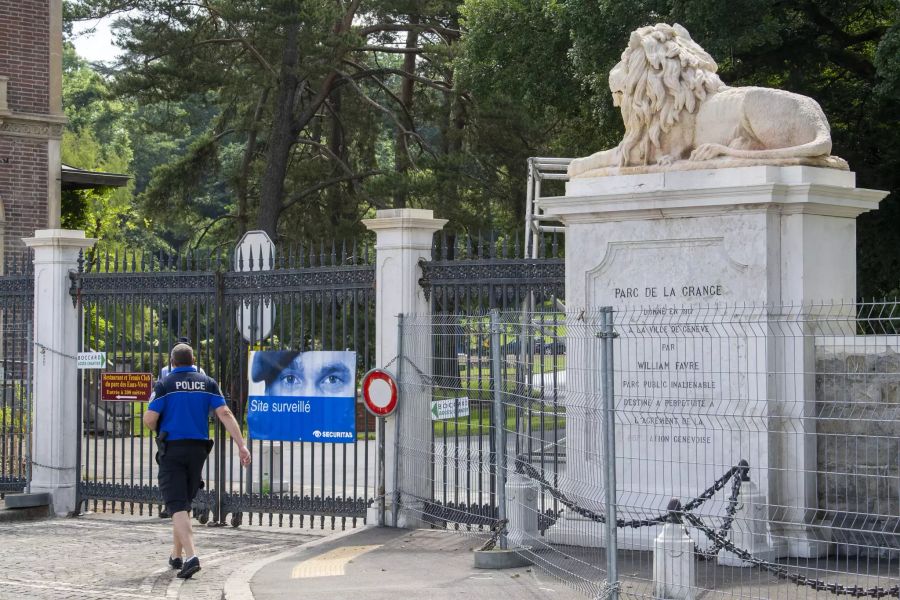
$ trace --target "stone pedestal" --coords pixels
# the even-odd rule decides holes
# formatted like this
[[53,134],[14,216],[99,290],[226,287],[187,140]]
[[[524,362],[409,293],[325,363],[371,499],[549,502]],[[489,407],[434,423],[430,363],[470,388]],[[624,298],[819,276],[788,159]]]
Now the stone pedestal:
[[[376,365],[383,367],[396,358],[398,351],[398,315],[427,315],[430,306],[418,282],[421,276],[418,264],[420,260],[430,260],[434,233],[443,228],[447,221],[433,218],[432,210],[414,209],[377,210],[376,218],[362,221],[365,226],[376,233]],[[429,440],[431,436],[431,421],[405,405],[401,389],[397,411],[386,420],[386,474],[387,524],[415,528],[421,524],[421,509],[414,498],[430,498],[433,477],[431,456],[423,451],[407,458],[418,460],[421,464],[405,464],[397,468],[396,461],[395,444],[401,435],[405,440]],[[396,376],[399,368],[403,368],[402,383],[411,386],[422,384],[414,366],[423,374],[430,370],[430,365],[414,363],[430,355],[428,335],[409,335],[404,338],[404,355],[414,362],[400,364],[395,361],[389,368]],[[394,493],[398,488],[395,473],[401,479],[400,486],[408,496],[394,518]]]
[[[856,188],[853,172],[801,166],[756,166],[571,180],[565,196],[540,200],[543,211],[566,224],[566,296],[569,313],[590,315],[603,305],[615,306],[616,349],[617,473],[620,518],[662,514],[670,497],[691,500],[742,458],[750,461],[751,475],[765,500],[779,555],[818,556],[827,548],[808,526],[816,506],[815,474],[817,470],[814,413],[814,346],[811,331],[784,330],[783,313],[802,311],[806,302],[854,299],[856,286],[856,216],[877,207],[885,192]],[[589,507],[603,510],[601,429],[599,387],[590,377],[567,377],[567,469],[562,480],[562,489]],[[581,544],[604,540],[602,526],[567,515],[550,532],[551,541]],[[620,531],[620,548],[649,549],[661,527]],[[567,368],[583,373],[596,368],[596,358],[570,344]],[[725,505],[720,495],[703,506],[703,515],[721,515]]]
[[[737,508],[729,537],[732,542],[739,548],[747,550],[755,558],[768,561],[775,558],[775,552],[768,540],[768,509],[765,496],[758,491],[758,486],[751,481],[744,481],[737,499]],[[751,567],[753,563],[743,560],[733,553],[723,548],[718,551],[717,563],[724,566]]]
[[682,525],[673,523],[668,523],[661,527],[661,531],[654,541],[653,550],[653,598],[657,600],[694,600],[696,584],[694,544]]
[[74,355],[79,351],[77,333],[79,315],[74,306],[69,291],[70,287],[69,270],[76,268],[79,251],[91,247],[97,240],[85,238],[83,231],[52,229],[36,231],[34,237],[22,239],[34,252],[34,315],[34,336],[32,468],[31,490],[35,493],[49,492],[52,496],[52,511],[58,515],[66,515],[76,510],[77,441],[80,424],[77,419],[77,373]]
[[520,474],[512,472],[506,484],[506,495],[507,505],[506,514],[509,521],[507,528],[507,543],[510,548],[534,548],[540,546],[538,497],[540,492],[539,485],[534,481]]

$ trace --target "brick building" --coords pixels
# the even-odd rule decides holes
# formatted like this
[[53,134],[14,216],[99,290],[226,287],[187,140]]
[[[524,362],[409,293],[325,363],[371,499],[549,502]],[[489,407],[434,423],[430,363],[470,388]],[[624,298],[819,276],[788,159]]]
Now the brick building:
[[3,239],[0,247],[5,256],[24,249],[21,238],[31,236],[35,229],[60,227],[60,141],[65,121],[62,105],[62,0],[18,0],[0,2],[0,221]]

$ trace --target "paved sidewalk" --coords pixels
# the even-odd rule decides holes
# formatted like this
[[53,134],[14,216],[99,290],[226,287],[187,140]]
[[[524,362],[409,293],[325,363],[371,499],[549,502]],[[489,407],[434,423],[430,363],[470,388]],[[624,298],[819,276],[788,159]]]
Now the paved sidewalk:
[[440,530],[405,530],[366,528],[341,532],[256,526],[213,528],[195,525],[195,534],[203,569],[189,581],[177,579],[165,563],[171,539],[171,520],[108,514],[91,514],[75,519],[55,519],[0,524],[0,600],[222,600],[333,600],[341,597],[356,600],[394,600],[399,596],[435,600],[453,599],[584,600],[576,592],[532,568],[491,571],[473,569],[472,550],[483,543],[483,539]]
[[399,598],[413,598],[417,600],[443,600],[464,598],[468,600],[530,600],[534,599],[581,600],[585,597],[531,567],[494,571],[474,569],[472,551],[485,540],[441,530],[407,530],[373,528],[364,529],[287,553],[261,566],[250,580],[250,586],[228,586],[226,600],[330,600],[348,598],[355,600],[395,600]]
[[32,522],[0,523],[0,600],[220,600],[227,577],[238,567],[333,533],[327,530],[278,528],[272,527],[211,528],[195,524],[195,536],[202,563],[202,571],[189,581],[177,579],[165,563],[171,543],[171,521],[166,519],[100,514],[71,519],[59,518]]

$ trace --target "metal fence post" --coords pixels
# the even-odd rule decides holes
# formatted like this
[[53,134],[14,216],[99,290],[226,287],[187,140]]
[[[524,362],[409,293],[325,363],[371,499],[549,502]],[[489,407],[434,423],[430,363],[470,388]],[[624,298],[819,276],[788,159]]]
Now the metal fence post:
[[501,524],[506,520],[506,459],[505,412],[503,404],[503,385],[500,334],[500,318],[499,309],[492,309],[490,313],[491,350],[492,355],[494,396],[493,411],[495,431],[495,466],[498,513],[498,519],[501,529],[499,544],[501,549],[507,549],[507,541],[506,526]]
[[386,465],[385,460],[385,451],[386,445],[385,434],[385,425],[386,417],[378,417],[377,421],[378,431],[377,436],[378,440],[377,457],[377,475],[378,517],[378,527],[384,527],[386,523],[385,515],[386,513],[386,500],[385,469]]
[[613,328],[613,316],[612,307],[602,307],[601,312],[601,329],[600,333],[601,343],[601,388],[604,406],[605,426],[603,430],[604,463],[605,467],[604,479],[606,494],[606,534],[607,578],[610,600],[618,600],[617,546],[616,469],[615,416],[613,374],[614,370],[613,357],[613,345],[615,334]]
[[[32,380],[33,372],[32,365],[33,359],[26,360],[26,375],[25,398],[24,406],[26,411],[26,432],[27,436],[26,457],[26,483],[25,494],[31,494],[32,466],[33,422],[33,411]],[[33,326],[31,321],[28,321],[28,328],[26,336],[28,356],[33,356],[34,352],[33,337]],[[78,481],[76,476],[76,499]]]
[[[400,463],[400,430],[401,420],[399,411],[395,411],[394,418],[397,419],[394,430],[393,484],[394,488],[392,496],[392,526],[396,528],[398,525],[398,521],[400,498],[400,483],[399,479]],[[397,378],[398,386],[402,387],[402,378],[404,358],[403,351],[403,329],[404,315],[401,313],[397,315],[398,325],[397,348]],[[402,393],[400,396],[402,403]],[[401,411],[403,407],[398,407]]]
[[[75,500],[74,516],[82,515],[82,499],[81,495],[82,483],[82,469],[83,437],[87,431],[84,425],[84,386],[85,370],[77,370],[76,379],[77,384],[76,399],[76,428],[77,434],[76,443]],[[83,249],[79,254],[76,273],[70,273],[70,278],[76,289],[74,304],[77,317],[77,349],[80,353],[84,348],[84,312],[80,293],[85,260]],[[29,363],[28,377],[29,418],[32,418],[33,399],[31,394],[32,378],[32,370]],[[33,357],[32,335],[34,331],[33,323],[29,322],[29,331],[28,344]],[[29,449],[31,446],[31,428],[29,424]],[[30,493],[30,471],[29,473],[28,493]]]
[[[226,479],[226,438],[224,426],[219,419],[215,419],[215,427],[214,431],[215,439],[216,461],[215,480],[213,484],[216,491],[214,514],[216,523],[222,526],[226,525],[225,499]],[[218,268],[215,272],[216,291],[213,300],[215,304],[214,316],[216,333],[223,332],[226,326],[225,281],[224,272]],[[225,360],[222,355],[222,347],[217,348],[213,357],[217,364],[217,377],[221,383],[221,376],[226,372],[224,364]],[[238,403],[234,403],[235,413],[242,423],[246,419],[247,407],[242,411],[238,409]],[[247,475],[248,481],[252,480],[252,472],[248,466]],[[230,396],[227,400],[229,407],[233,407]]]
[[[78,370],[76,376],[77,387],[76,396],[76,428],[77,432],[76,445],[75,502],[74,516],[82,515],[82,499],[81,495],[82,483],[82,468],[83,438],[87,429],[84,424],[84,382],[86,371]],[[75,299],[75,308],[77,315],[77,347],[79,352],[84,349],[84,313],[80,293]],[[83,269],[83,252],[79,257],[79,276]],[[29,368],[29,382],[31,379],[31,374]]]

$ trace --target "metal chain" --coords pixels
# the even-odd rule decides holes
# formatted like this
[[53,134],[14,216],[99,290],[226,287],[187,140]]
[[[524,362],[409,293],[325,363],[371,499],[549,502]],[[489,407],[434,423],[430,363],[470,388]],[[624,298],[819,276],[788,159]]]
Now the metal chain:
[[42,354],[48,352],[67,358],[74,360],[77,360],[77,356],[66,354],[60,351],[56,350],[36,341],[35,341],[33,345],[39,348]]
[[737,465],[732,467],[711,486],[699,496],[693,499],[684,505],[683,510],[688,511],[692,511],[700,506],[708,500],[726,485],[727,481],[733,477],[746,477],[749,472],[749,463],[742,458]]
[[690,513],[680,512],[676,514],[683,517],[688,523],[702,532],[717,546],[735,554],[739,558],[774,575],[778,578],[791,582],[802,587],[808,587],[818,591],[826,591],[838,595],[845,595],[858,598],[869,597],[874,598],[895,597],[900,598],[900,585],[895,585],[889,588],[878,586],[867,588],[845,585],[837,583],[829,583],[790,571],[782,565],[762,560],[754,557],[747,551],[738,547],[732,542],[709,527],[697,516]]
[[36,461],[32,460],[28,462],[33,466],[36,466],[47,469],[58,471],[68,471],[77,469],[77,466],[74,465],[69,467],[60,467],[42,464]]
[[[739,473],[733,479],[732,490],[726,508],[726,513],[721,527],[717,535],[722,539],[726,539],[729,532],[734,521],[737,510],[738,498],[744,478]],[[721,548],[720,544],[714,543],[712,548],[705,550],[701,550],[697,545],[697,555],[703,560],[711,560],[717,557],[718,553]]]
[[507,518],[502,520],[498,520],[491,528],[491,536],[480,549],[482,551],[488,551],[494,549],[508,522]]
[[[425,374],[412,360],[405,356],[401,357],[406,364],[408,364],[426,384],[430,386],[433,385],[434,379],[430,376]],[[401,359],[400,355],[396,355],[381,368],[386,369]]]
[[[590,520],[606,524],[606,516],[601,513],[579,506],[546,480],[538,470],[519,456],[515,460],[516,471],[538,482],[541,487],[562,504],[577,514]],[[721,490],[732,477],[740,478],[747,468],[742,460],[742,464],[731,468],[700,495],[685,504],[682,510],[686,512],[694,510],[699,507]],[[618,518],[615,525],[619,528],[636,528],[659,525],[666,522],[670,516],[669,512],[649,518],[625,520]]]
[[618,592],[620,587],[620,582],[606,582],[599,582],[601,586],[597,594],[595,595],[593,600],[609,600],[609,598],[613,597],[613,592]]

